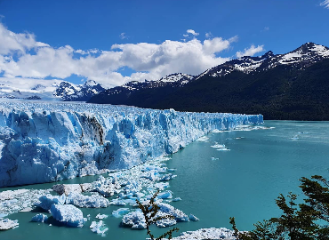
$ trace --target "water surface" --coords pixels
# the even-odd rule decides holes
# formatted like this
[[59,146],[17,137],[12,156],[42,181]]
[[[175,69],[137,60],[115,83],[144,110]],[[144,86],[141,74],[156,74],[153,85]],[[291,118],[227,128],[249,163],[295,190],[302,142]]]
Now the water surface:
[[[265,121],[265,126],[276,128],[267,130],[241,131],[235,131],[209,134],[207,142],[196,141],[172,156],[171,160],[166,162],[169,168],[176,168],[178,177],[170,182],[170,188],[174,193],[174,197],[180,197],[184,200],[171,204],[187,214],[192,213],[199,218],[199,222],[180,223],[176,226],[182,231],[195,230],[206,227],[229,227],[229,217],[234,216],[239,228],[245,230],[250,230],[254,222],[280,215],[280,210],[276,207],[274,199],[281,193],[286,194],[290,191],[300,194],[299,198],[303,197],[299,188],[299,179],[304,176],[309,177],[316,174],[329,178],[329,122]],[[8,216],[12,219],[18,219],[20,224],[19,228],[0,233],[0,240],[13,239],[22,239],[26,240],[39,239],[60,240],[73,239],[103,239],[98,235],[91,232],[89,228],[91,221],[87,222],[83,228],[69,228],[53,223],[53,226],[29,222],[37,212],[15,214]],[[109,229],[105,239],[132,240],[146,239],[146,231],[120,227],[120,219],[110,217],[104,221]],[[95,216],[99,213],[111,215],[112,211],[119,208],[114,206],[104,209],[83,209],[84,215],[91,214],[91,220],[95,220]],[[65,181],[65,183],[77,183],[94,181],[96,177],[87,177]],[[225,144],[229,151],[220,151],[211,147],[216,143]],[[50,188],[54,183],[28,186],[28,188]],[[154,228],[155,233],[162,233],[163,229]]]

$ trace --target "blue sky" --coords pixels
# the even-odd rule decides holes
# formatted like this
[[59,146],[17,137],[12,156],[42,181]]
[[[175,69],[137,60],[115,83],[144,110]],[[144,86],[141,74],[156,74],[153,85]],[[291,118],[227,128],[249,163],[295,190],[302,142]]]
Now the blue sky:
[[33,0],[0,0],[0,11],[1,19],[0,42],[5,43],[0,49],[0,77],[8,79],[23,78],[30,82],[36,79],[62,79],[76,83],[81,83],[81,79],[93,79],[109,87],[122,84],[131,80],[155,80],[169,73],[180,72],[191,74],[198,74],[208,68],[243,55],[260,55],[271,49],[275,53],[284,53],[292,50],[309,41],[329,46],[329,0],[248,0],[205,0],[201,1],[187,0],[146,1],[64,0],[51,1]]

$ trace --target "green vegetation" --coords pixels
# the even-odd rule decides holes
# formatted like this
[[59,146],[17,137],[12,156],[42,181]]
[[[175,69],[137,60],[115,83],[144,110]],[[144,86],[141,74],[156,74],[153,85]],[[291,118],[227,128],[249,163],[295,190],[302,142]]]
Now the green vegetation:
[[287,197],[281,194],[279,196],[276,200],[276,204],[282,211],[282,215],[277,218],[273,218],[254,224],[255,229],[249,232],[239,232],[236,225],[234,217],[230,218],[230,222],[237,238],[244,240],[279,240],[283,239],[302,240],[329,240],[329,183],[327,180],[320,176],[315,175],[310,179],[303,177],[301,180],[301,188],[306,197],[303,203],[299,204],[296,203],[297,196],[295,194],[289,193]]
[[212,112],[223,112],[253,114],[263,114],[265,120],[329,120],[329,59],[325,59],[308,67],[304,70],[300,70],[289,66],[282,65],[266,71],[256,72],[246,74],[237,71],[229,74],[223,77],[211,77],[206,75],[181,87],[173,87],[167,86],[136,91],[131,91],[123,88],[121,93],[109,96],[104,92],[93,97],[88,102],[118,104],[150,108],[163,109],[173,108],[179,111]]
[[135,200],[138,205],[138,207],[142,210],[145,220],[147,229],[147,233],[150,237],[151,240],[160,240],[168,236],[168,240],[172,239],[172,234],[175,230],[176,232],[180,229],[174,228],[168,231],[157,238],[154,237],[150,230],[150,225],[154,224],[158,221],[162,220],[163,219],[174,219],[175,217],[171,215],[157,216],[156,216],[159,210],[160,210],[159,206],[155,203],[155,199],[159,193],[159,191],[157,191],[152,197],[149,202],[148,204],[144,204],[144,206],[139,200]]

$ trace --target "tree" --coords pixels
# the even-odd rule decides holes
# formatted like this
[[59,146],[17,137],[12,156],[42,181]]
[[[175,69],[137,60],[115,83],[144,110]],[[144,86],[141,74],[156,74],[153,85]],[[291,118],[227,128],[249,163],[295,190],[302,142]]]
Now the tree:
[[234,231],[235,236],[239,239],[246,240],[254,240],[258,239],[265,240],[280,239],[325,240],[329,240],[329,227],[324,222],[329,223],[329,182],[320,176],[314,175],[309,179],[304,177],[300,179],[301,183],[301,188],[306,197],[304,203],[298,204],[296,202],[298,196],[290,192],[286,198],[283,194],[280,194],[276,200],[276,204],[283,212],[281,216],[260,222],[254,224],[255,229],[249,232],[239,232],[236,226],[234,218],[230,218],[230,223]]
[[172,235],[174,231],[178,232],[179,230],[178,228],[174,228],[168,231],[157,238],[154,237],[150,230],[150,225],[154,224],[158,221],[165,219],[174,219],[175,217],[171,215],[157,216],[158,211],[159,213],[160,208],[155,202],[156,197],[159,193],[159,191],[157,191],[152,197],[149,202],[149,203],[143,205],[137,198],[136,202],[143,213],[145,219],[147,231],[147,234],[150,236],[151,240],[161,240],[166,237],[168,236],[168,240],[172,239]]

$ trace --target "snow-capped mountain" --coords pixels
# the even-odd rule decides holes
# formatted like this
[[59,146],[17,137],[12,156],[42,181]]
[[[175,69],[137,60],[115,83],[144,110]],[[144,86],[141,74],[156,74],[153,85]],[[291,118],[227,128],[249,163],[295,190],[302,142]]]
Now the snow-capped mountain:
[[106,94],[109,95],[115,95],[123,93],[126,94],[137,91],[143,89],[151,89],[168,86],[171,87],[181,87],[186,84],[194,78],[194,76],[186,74],[180,73],[174,73],[176,74],[171,74],[164,77],[158,80],[153,81],[149,81],[145,80],[144,82],[132,81],[125,84],[121,86],[119,86],[106,90]]
[[293,68],[302,70],[311,65],[324,59],[329,58],[329,48],[309,42],[290,52],[285,54],[279,54],[275,55],[272,51],[270,51],[261,56],[257,57],[253,57],[247,56],[232,60],[225,63],[212,68],[208,69],[193,80],[199,79],[207,75],[213,77],[219,77],[224,76],[234,71],[240,71],[244,73],[248,74],[252,72],[259,72],[269,70],[281,65],[289,66]]
[[96,94],[101,92],[105,90],[101,85],[92,80],[87,80],[84,84],[80,85],[75,85],[71,83],[67,82],[61,82],[59,86],[58,86],[55,91],[53,96],[58,97],[62,100],[67,101],[85,101],[89,99]]

